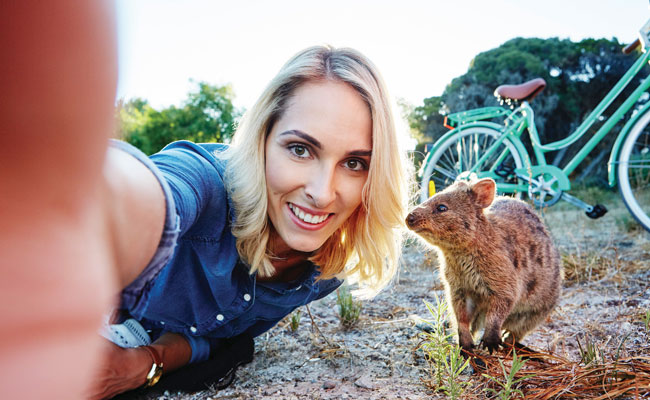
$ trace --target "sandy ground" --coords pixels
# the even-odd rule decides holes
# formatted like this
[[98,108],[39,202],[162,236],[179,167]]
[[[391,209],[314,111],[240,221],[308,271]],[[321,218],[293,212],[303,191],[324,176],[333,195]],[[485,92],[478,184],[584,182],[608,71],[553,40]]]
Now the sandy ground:
[[[255,361],[239,369],[236,380],[229,388],[217,392],[210,389],[195,393],[160,393],[141,396],[147,399],[399,399],[444,398],[441,394],[432,392],[422,381],[428,377],[428,368],[420,350],[416,351],[421,335],[415,321],[419,318],[432,319],[423,301],[434,302],[434,295],[443,296],[442,287],[438,278],[435,252],[409,245],[405,250],[402,269],[397,280],[373,300],[364,301],[359,323],[351,329],[344,329],[340,326],[335,295],[310,305],[313,324],[307,310],[303,307],[299,328],[292,333],[287,319],[263,336],[256,338]],[[650,354],[650,337],[640,317],[650,308],[650,233],[631,227],[631,219],[619,201],[612,200],[610,213],[600,220],[592,221],[571,206],[559,205],[547,212],[545,218],[562,253],[567,278],[560,303],[548,321],[522,341],[529,347],[550,352],[576,361],[580,360],[576,341],[590,341],[606,351],[615,351],[626,337],[621,349],[625,355]]]

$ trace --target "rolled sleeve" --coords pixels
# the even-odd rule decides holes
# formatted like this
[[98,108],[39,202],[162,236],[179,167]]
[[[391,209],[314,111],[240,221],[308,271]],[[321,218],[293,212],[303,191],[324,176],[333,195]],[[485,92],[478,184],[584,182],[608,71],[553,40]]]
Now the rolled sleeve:
[[194,363],[207,360],[210,355],[210,351],[211,347],[210,342],[207,338],[201,337],[195,337],[183,335],[188,342],[191,348],[192,352],[191,357],[189,363]]
[[196,222],[207,205],[213,200],[212,196],[217,196],[223,204],[225,209],[226,195],[222,177],[216,168],[214,156],[194,143],[183,141],[179,141],[166,146],[162,151],[151,156],[151,159],[161,171],[167,183],[171,188],[177,213],[180,217],[180,236],[184,235]]

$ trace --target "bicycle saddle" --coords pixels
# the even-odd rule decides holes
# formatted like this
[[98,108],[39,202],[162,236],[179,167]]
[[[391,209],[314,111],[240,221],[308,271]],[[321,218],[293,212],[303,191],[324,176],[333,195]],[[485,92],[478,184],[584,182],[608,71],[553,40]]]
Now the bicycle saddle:
[[535,96],[536,96],[545,88],[546,84],[545,80],[541,78],[537,78],[518,85],[501,85],[495,89],[494,95],[499,99],[504,98],[504,99],[532,101]]

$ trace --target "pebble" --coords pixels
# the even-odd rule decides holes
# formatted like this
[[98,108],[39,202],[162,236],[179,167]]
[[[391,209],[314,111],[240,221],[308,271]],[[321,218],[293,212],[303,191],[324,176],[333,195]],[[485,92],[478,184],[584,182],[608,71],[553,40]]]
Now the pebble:
[[375,389],[375,386],[371,379],[368,375],[364,375],[355,381],[354,384],[358,387],[364,388],[367,389]]
[[329,381],[325,381],[322,386],[323,389],[332,389],[336,387],[336,382],[327,380]]

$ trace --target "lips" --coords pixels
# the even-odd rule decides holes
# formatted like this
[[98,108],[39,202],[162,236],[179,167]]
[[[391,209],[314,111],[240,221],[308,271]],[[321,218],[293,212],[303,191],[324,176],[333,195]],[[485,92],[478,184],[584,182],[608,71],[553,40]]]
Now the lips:
[[308,211],[292,203],[287,203],[288,208],[293,221],[298,225],[303,228],[308,229],[319,229],[327,223],[333,214],[327,213],[308,212]]

